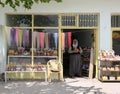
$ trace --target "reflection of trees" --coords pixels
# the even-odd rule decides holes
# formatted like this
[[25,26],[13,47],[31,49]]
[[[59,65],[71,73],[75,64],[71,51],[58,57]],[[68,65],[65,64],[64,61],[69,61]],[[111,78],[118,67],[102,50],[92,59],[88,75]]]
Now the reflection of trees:
[[47,16],[43,15],[38,15],[40,16],[35,16],[34,22],[35,26],[58,26],[57,20],[58,22],[58,16],[50,15]]
[[115,52],[115,54],[120,55],[120,31],[115,31],[112,33],[112,37],[113,45],[112,43],[113,49]]
[[7,16],[7,20],[8,22],[6,23],[10,23],[7,25],[14,26],[25,26],[23,27],[27,26],[31,26],[32,22],[31,24],[32,20],[31,15],[9,15]]

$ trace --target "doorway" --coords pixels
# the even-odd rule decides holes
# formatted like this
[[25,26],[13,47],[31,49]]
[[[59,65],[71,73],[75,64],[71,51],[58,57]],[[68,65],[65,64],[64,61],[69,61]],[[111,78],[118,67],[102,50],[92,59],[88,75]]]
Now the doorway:
[[[96,33],[94,29],[64,29],[63,31],[64,33],[71,32],[71,40],[76,39],[78,40],[79,44],[81,47],[83,51],[82,56],[82,77],[88,77],[89,73],[90,56],[90,52],[92,47],[95,48],[96,43],[95,39]],[[64,69],[63,73],[65,77],[69,77],[69,56],[68,49],[70,48],[65,48],[65,50],[63,54],[63,71]],[[94,71],[93,75],[95,76],[95,65],[94,67]]]

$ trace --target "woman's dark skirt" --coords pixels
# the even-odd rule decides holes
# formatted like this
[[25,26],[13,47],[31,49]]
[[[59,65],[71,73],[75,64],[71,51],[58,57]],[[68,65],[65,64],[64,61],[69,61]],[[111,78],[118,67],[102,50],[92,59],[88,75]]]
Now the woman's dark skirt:
[[82,62],[81,56],[82,55],[78,54],[73,53],[75,54],[70,54],[70,58],[69,61],[70,59],[69,64],[70,62],[69,67],[69,74],[71,77],[75,76],[79,76],[80,77],[81,76],[81,72]]

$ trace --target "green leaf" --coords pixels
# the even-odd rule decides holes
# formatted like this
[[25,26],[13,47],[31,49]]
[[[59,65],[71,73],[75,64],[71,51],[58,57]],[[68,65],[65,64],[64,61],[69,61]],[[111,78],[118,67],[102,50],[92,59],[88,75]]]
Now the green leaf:
[[16,6],[14,4],[10,4],[10,5],[14,10]]
[[6,5],[4,3],[0,1],[0,5],[3,7]]
[[57,2],[62,2],[62,0],[54,0]]
[[[40,3],[38,2],[44,3],[48,3],[52,0],[0,0],[0,6],[5,7],[7,5],[13,8],[14,9],[16,9],[17,5],[19,7],[20,5],[24,5],[22,6],[27,9],[31,9],[32,5],[35,3]],[[62,0],[54,0],[59,3],[60,2],[62,2]],[[4,1],[4,2],[3,3],[3,1]]]
[[34,0],[36,4],[37,2],[38,4],[39,0]]
[[20,6],[20,1],[19,0],[15,0],[15,4],[16,6]]
[[7,5],[9,2],[9,0],[6,0],[5,4]]

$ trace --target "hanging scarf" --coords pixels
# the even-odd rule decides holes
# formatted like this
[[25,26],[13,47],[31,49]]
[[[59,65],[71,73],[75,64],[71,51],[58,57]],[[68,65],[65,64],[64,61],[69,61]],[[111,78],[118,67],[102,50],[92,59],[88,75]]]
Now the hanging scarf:
[[48,48],[48,33],[45,33],[45,47],[48,51],[49,46]]
[[65,36],[65,49],[69,48],[68,47],[68,33],[66,31]]
[[39,32],[37,32],[37,49],[41,48],[40,47],[40,39]]
[[22,47],[22,33],[23,31],[19,29],[18,31],[19,33],[19,46]]
[[22,37],[22,42],[24,49],[26,45],[26,30],[23,30]]
[[36,45],[37,41],[37,32],[35,31],[33,32],[34,38],[33,37],[34,42],[33,40],[34,48],[38,47],[37,46],[37,43]]
[[40,37],[41,35],[39,31],[39,48],[41,48],[41,40],[40,42],[41,38]]
[[50,43],[51,39],[50,41],[51,35],[52,34],[48,33],[48,46],[50,49],[51,45]]
[[29,30],[25,30],[26,32],[26,38],[25,42],[27,49],[29,46]]
[[72,37],[72,33],[70,32],[68,32],[68,47],[69,49],[72,43],[72,39],[71,41]]
[[40,41],[41,49],[44,49],[44,32],[40,32]]
[[53,48],[51,49],[55,48],[55,43],[53,33],[50,33],[50,48]]
[[19,31],[20,30],[16,29],[16,45],[18,48],[18,42],[19,38],[18,40],[19,35]]
[[11,43],[12,47],[15,47],[16,45],[16,30],[17,29],[13,28],[11,30]]
[[32,48],[32,41],[31,43],[32,39],[32,33],[33,32],[29,31],[29,48]]
[[11,45],[11,40],[12,42],[11,37],[11,28],[8,27],[6,31],[7,41],[8,47],[12,46]]
[[54,33],[54,35],[55,47],[57,50],[58,40],[58,33]]
[[65,33],[62,33],[62,50],[64,50],[65,46]]

